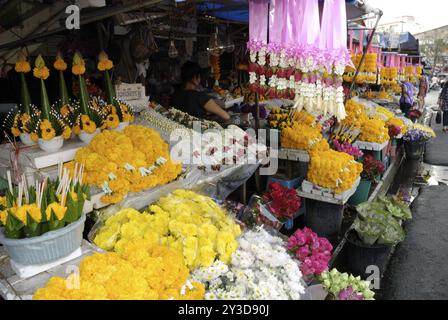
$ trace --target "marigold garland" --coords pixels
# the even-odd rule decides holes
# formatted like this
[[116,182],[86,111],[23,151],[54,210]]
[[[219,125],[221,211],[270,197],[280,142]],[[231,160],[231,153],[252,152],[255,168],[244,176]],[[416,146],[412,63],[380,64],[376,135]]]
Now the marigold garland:
[[368,119],[364,124],[361,129],[361,133],[358,140],[362,141],[381,144],[389,140],[389,136],[388,129],[385,122],[379,119]]

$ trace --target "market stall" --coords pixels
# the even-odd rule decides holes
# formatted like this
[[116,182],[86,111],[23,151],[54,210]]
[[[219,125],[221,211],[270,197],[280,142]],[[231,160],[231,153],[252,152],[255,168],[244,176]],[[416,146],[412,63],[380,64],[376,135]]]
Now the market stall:
[[[425,143],[435,135],[431,129],[411,121],[391,104],[382,105],[370,94],[355,96],[343,89],[347,84],[372,85],[380,82],[391,91],[399,80],[417,80],[420,69],[401,56],[383,53],[381,47],[354,45],[346,21],[373,13],[378,20],[382,14],[355,1],[284,0],[251,0],[236,9],[247,13],[248,24],[218,14],[212,19],[206,14],[225,11],[226,5],[211,6],[186,3],[153,8],[168,20],[138,27],[155,33],[135,36],[131,47],[146,46],[148,38],[156,55],[155,35],[169,41],[165,56],[149,70],[137,50],[130,52],[133,62],[120,71],[126,63],[115,61],[104,46],[94,56],[77,52],[33,57],[19,50],[14,68],[20,87],[20,105],[9,113],[4,123],[8,142],[0,146],[0,175],[5,183],[0,199],[0,295],[5,299],[133,299],[218,300],[236,299],[259,300],[370,300],[375,298],[361,266],[335,265],[341,248],[347,243],[394,246],[404,239],[401,222],[411,218],[410,208],[401,198],[385,195],[406,154],[407,160],[421,158]],[[174,85],[168,79],[181,63],[175,39],[185,44],[185,55],[209,68],[209,76],[203,83],[209,98],[231,115],[228,122],[218,121],[207,113],[204,119],[172,107],[158,87]],[[157,73],[160,79],[130,84],[121,81],[131,68],[139,80]],[[344,216],[349,207],[359,213],[348,229]],[[57,99],[50,93],[50,76],[57,75]],[[31,101],[30,87],[37,89],[38,100]],[[263,176],[263,170],[278,164],[278,169]],[[92,73],[102,80],[92,85]],[[194,15],[191,21],[180,17]]]

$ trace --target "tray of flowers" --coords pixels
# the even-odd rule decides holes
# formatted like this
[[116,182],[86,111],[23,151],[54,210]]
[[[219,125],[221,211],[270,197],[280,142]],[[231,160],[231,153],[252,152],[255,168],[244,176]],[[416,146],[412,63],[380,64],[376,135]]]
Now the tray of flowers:
[[335,193],[335,191],[329,188],[324,188],[317,186],[310,182],[306,180],[303,181],[301,189],[302,192],[298,195],[304,196],[302,193],[315,195],[321,196],[326,198],[330,198],[344,202],[348,201],[349,198],[355,193],[358,186],[360,182],[361,178],[358,178],[350,189],[345,191],[341,193]]
[[381,151],[385,148],[386,148],[389,142],[389,140],[385,142],[380,144],[381,143],[376,143],[361,141],[357,141],[353,143],[353,146],[356,147],[361,150],[377,151]]

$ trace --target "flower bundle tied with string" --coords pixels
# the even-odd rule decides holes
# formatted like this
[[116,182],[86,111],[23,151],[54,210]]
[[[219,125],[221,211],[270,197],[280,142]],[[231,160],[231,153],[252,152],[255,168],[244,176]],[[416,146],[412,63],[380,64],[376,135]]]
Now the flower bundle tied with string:
[[91,139],[105,127],[105,121],[106,115],[102,107],[98,104],[91,101],[87,88],[86,79],[85,81],[84,75],[86,71],[85,62],[80,53],[76,52],[73,59],[72,72],[78,78],[80,90],[80,100],[79,98],[80,107],[79,114],[73,128],[73,132],[80,137],[80,139],[87,143],[91,141]]
[[[68,140],[71,136],[71,129],[65,122],[57,111],[51,108],[45,84],[45,80],[49,77],[50,73],[48,68],[46,67],[45,62],[40,54],[35,61],[35,67],[33,70],[33,75],[40,80],[41,88],[41,97],[40,110],[32,110],[31,118],[35,126],[32,131],[31,137],[34,139],[38,139],[40,147],[47,151],[44,146],[43,141],[47,141],[47,142],[62,138]],[[63,146],[61,143],[57,149]]]
[[109,58],[107,54],[103,50],[99,56],[99,61],[97,66],[98,70],[104,73],[105,85],[106,89],[107,105],[107,113],[106,124],[108,129],[118,130],[123,129],[130,123],[134,121],[134,117],[133,113],[131,109],[125,102],[117,100],[116,95],[109,72],[113,67],[113,62]]

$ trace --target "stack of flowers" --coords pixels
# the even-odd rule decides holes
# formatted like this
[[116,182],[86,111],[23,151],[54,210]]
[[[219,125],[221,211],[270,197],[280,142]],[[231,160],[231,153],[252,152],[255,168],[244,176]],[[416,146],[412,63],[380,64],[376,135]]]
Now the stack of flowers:
[[355,277],[346,273],[340,273],[338,270],[334,269],[328,272],[325,272],[320,275],[320,279],[322,283],[330,295],[334,300],[374,300],[374,292],[369,289],[370,282],[364,281],[359,277]]
[[127,244],[123,249],[123,253],[98,253],[83,259],[80,265],[80,274],[73,273],[66,279],[55,277],[51,278],[45,287],[37,290],[33,297],[34,300],[162,300],[202,300],[204,296],[204,287],[201,283],[190,281],[189,269],[184,266],[181,255],[174,250],[166,247],[152,245],[150,241],[144,240],[139,240]]
[[116,94],[110,77],[109,72],[113,67],[113,63],[108,57],[106,53],[102,51],[99,56],[99,61],[97,67],[100,72],[104,72],[106,86],[107,106],[107,110],[108,114],[106,120],[107,128],[115,130],[121,130],[130,123],[134,121],[134,116],[132,111],[130,107],[125,103],[116,99]]
[[397,84],[398,76],[398,69],[396,68],[382,68],[380,72],[381,78],[381,83],[384,85],[395,85]]
[[292,125],[292,122],[290,117],[289,112],[286,111],[279,108],[273,108],[270,113],[268,117],[269,127],[273,129],[283,129]]
[[205,300],[228,300],[232,299],[247,300],[299,300],[305,291],[301,273],[297,261],[293,260],[286,250],[283,240],[278,237],[270,235],[266,230],[261,227],[256,230],[246,232],[238,239],[239,247],[233,255],[229,266],[217,259],[210,267],[197,269],[192,275],[195,280],[206,284]]
[[312,146],[321,141],[323,138],[321,131],[321,127],[318,125],[313,127],[305,124],[301,124],[294,122],[292,126],[284,129],[281,134],[281,147],[288,149],[311,150]]
[[269,186],[269,191],[264,193],[263,200],[267,203],[267,207],[272,214],[280,221],[284,223],[286,220],[294,218],[294,216],[299,210],[301,205],[301,201],[295,189],[285,187],[278,183],[271,183]]
[[356,159],[363,157],[363,152],[359,149],[355,147],[347,141],[342,143],[337,140],[333,140],[333,146],[336,151],[342,152],[352,156]]
[[354,157],[344,153],[330,150],[315,152],[313,151],[311,154],[308,172],[308,181],[319,187],[332,189],[331,190],[338,194],[351,189],[358,178],[359,178],[362,171],[362,165],[354,160]]
[[219,259],[225,263],[229,263],[232,255],[237,248],[238,244],[235,238],[241,234],[239,225],[222,209],[210,198],[185,190],[177,190],[166,197],[161,198],[158,202],[149,208],[147,213],[142,214],[132,209],[126,209],[116,214],[107,220],[104,226],[95,237],[94,243],[103,249],[121,252],[125,244],[143,238],[150,241],[154,245],[166,245],[177,251],[183,257],[185,265],[192,270],[198,267],[210,267],[215,259]]
[[78,78],[80,90],[80,97],[79,101],[80,105],[80,111],[73,128],[73,132],[84,142],[89,143],[93,138],[97,134],[106,127],[107,123],[105,121],[107,114],[102,106],[94,101],[91,101],[84,76],[86,71],[85,62],[79,52],[76,52],[73,59],[72,72]]
[[328,270],[328,266],[332,256],[331,254],[333,247],[327,239],[319,237],[310,228],[305,228],[302,230],[297,230],[288,240],[288,244],[287,246],[290,251],[300,262],[300,269],[303,275],[310,278],[318,276],[323,272]]
[[379,115],[383,117],[384,121],[388,122],[389,121],[394,118],[395,118],[395,114],[388,109],[383,107],[377,107],[375,110],[377,115]]
[[381,144],[389,140],[389,134],[387,126],[386,128],[386,124],[383,120],[377,119],[368,119],[364,124],[361,129],[361,133],[358,139],[361,141]]
[[105,194],[100,200],[107,204],[121,202],[128,192],[139,192],[159,185],[163,185],[177,178],[181,171],[181,164],[171,162],[169,153],[168,145],[162,140],[157,132],[145,127],[131,125],[122,132],[105,131],[97,135],[88,146],[77,151],[74,162],[69,163],[66,167],[71,168],[77,163],[85,166],[87,184],[101,188]]
[[83,184],[81,170],[74,172],[74,179],[69,181],[68,172],[66,172],[56,181],[45,181],[29,188],[24,177],[17,187],[13,188],[11,184],[1,205],[3,210],[0,213],[0,225],[4,225],[4,234],[6,238],[13,239],[19,239],[35,237],[39,236],[47,232],[62,228],[69,224],[79,220],[82,214],[85,200],[89,198],[90,193],[88,187]]

